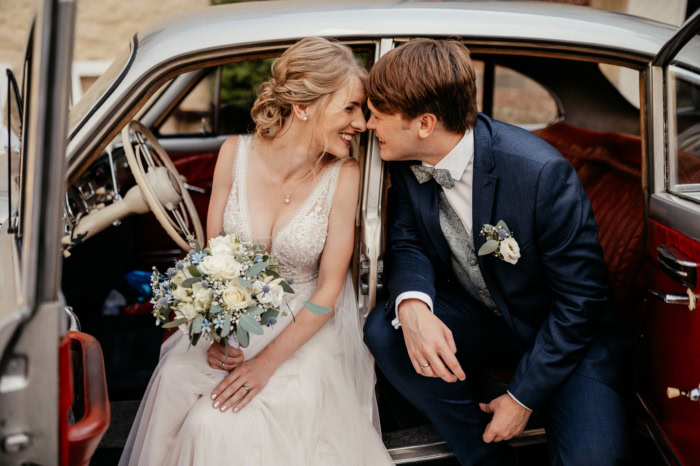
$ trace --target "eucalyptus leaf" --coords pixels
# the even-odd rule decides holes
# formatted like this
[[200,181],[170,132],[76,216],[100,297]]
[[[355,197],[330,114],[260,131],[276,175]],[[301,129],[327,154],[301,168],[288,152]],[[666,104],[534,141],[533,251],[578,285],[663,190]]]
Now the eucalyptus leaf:
[[249,309],[245,315],[255,316],[263,314],[265,311],[264,309],[258,306],[254,306],[250,308]]
[[163,325],[162,328],[167,329],[176,327],[187,322],[187,318],[182,317],[174,320]]
[[266,272],[266,275],[269,275],[275,278],[276,279],[281,278],[281,276],[277,271],[270,269],[269,268]]
[[498,227],[502,227],[508,234],[509,235],[511,235],[511,233],[508,227],[504,221],[500,219],[496,226],[498,229]]
[[191,264],[188,269],[189,273],[194,277],[201,277],[201,273],[194,264]]
[[203,317],[200,313],[199,315],[197,315],[193,321],[192,328],[193,333],[198,335],[201,331],[203,321]]
[[225,339],[228,335],[230,331],[231,325],[231,315],[230,313],[226,313],[220,336],[226,341]]
[[304,306],[313,313],[317,315],[323,315],[328,313],[331,312],[331,309],[323,306],[318,305],[309,301],[305,301]]
[[240,325],[236,329],[236,337],[241,347],[247,347],[249,344],[249,336],[248,332],[244,330]]
[[277,318],[279,315],[280,311],[275,309],[268,309],[268,310],[264,312],[261,316],[261,320],[263,325],[268,325],[271,318]]
[[218,314],[224,311],[224,309],[218,304],[212,304],[209,311],[210,314]]
[[194,248],[196,252],[201,252],[202,250],[202,248],[198,240],[195,240],[194,243]]
[[202,281],[202,277],[193,277],[185,280],[183,282],[181,286],[185,288],[192,288],[192,284]]
[[267,268],[268,264],[268,262],[259,262],[249,268],[247,272],[246,271],[246,276],[251,277],[257,277],[261,272]]
[[294,290],[293,289],[286,281],[282,280],[280,283],[280,285],[286,293],[294,294]]
[[477,255],[482,256],[490,254],[497,250],[499,246],[499,242],[495,240],[490,239],[483,245],[479,250]]
[[484,224],[483,228],[488,232],[489,232],[494,228],[493,225],[488,224]]
[[191,345],[192,345],[196,346],[201,335],[201,333],[194,333],[191,338]]
[[239,324],[242,329],[250,333],[258,335],[263,335],[263,329],[259,322],[252,316],[248,314],[244,314],[240,316]]
[[249,288],[253,288],[252,284],[244,279],[239,277],[238,280],[240,286],[242,287]]

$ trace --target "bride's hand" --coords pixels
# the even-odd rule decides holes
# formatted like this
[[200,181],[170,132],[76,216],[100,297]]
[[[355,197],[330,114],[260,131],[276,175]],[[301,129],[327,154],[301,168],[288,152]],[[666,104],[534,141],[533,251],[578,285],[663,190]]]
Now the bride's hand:
[[213,403],[213,407],[219,409],[223,412],[234,406],[234,412],[238,412],[246,406],[265,386],[274,371],[268,365],[261,361],[254,358],[244,362],[234,369],[215,389],[212,394]]
[[239,366],[244,360],[244,355],[242,351],[238,349],[228,346],[228,356],[227,353],[227,349],[222,344],[214,342],[210,346],[207,352],[207,357],[208,363],[212,368],[221,370],[232,371],[234,368]]

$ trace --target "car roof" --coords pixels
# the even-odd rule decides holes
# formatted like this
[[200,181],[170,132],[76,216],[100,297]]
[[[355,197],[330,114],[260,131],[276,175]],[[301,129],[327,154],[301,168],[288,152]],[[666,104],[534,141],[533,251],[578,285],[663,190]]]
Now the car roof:
[[273,1],[220,5],[185,14],[165,22],[139,35],[141,52],[154,58],[160,53],[170,55],[177,51],[184,53],[239,44],[298,39],[306,36],[363,37],[432,36],[452,36],[464,38],[502,39],[565,43],[627,52],[652,58],[677,30],[674,26],[630,15],[587,7],[546,2],[409,1],[405,0],[333,1],[304,0],[300,1]]

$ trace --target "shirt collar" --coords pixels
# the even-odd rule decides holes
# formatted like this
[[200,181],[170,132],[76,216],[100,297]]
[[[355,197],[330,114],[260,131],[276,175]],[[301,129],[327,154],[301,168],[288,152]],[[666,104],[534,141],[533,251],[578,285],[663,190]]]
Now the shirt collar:
[[[474,154],[474,138],[472,129],[467,129],[463,137],[453,149],[441,160],[435,166],[435,168],[444,169],[448,170],[453,180],[460,180]],[[424,162],[423,166],[431,166]]]

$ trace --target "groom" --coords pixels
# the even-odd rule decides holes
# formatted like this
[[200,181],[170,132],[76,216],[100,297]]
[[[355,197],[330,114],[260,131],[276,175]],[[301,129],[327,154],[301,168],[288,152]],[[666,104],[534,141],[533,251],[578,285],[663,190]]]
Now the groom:
[[[615,465],[627,457],[626,415],[622,395],[627,344],[617,326],[615,312],[608,300],[607,275],[592,209],[574,169],[554,148],[527,131],[476,113],[476,76],[466,48],[458,42],[417,39],[390,51],[374,65],[369,76],[368,103],[372,115],[367,125],[378,138],[382,159],[389,162],[391,178],[387,255],[389,301],[372,311],[365,326],[365,339],[380,369],[398,391],[430,419],[462,464],[511,464],[513,452],[501,442],[521,433],[533,411],[543,412],[551,463],[569,465]],[[480,368],[506,364],[517,367],[505,394],[482,405],[476,400],[474,375]]]

